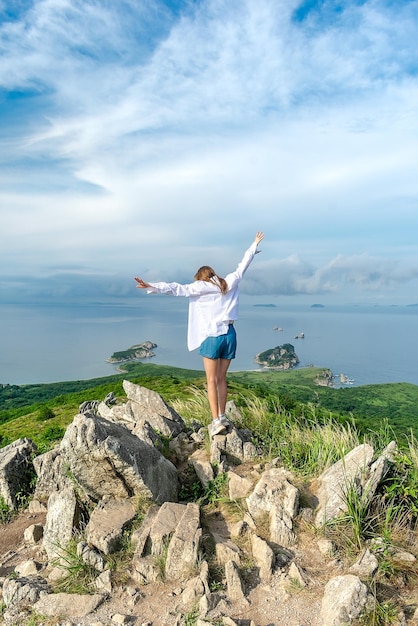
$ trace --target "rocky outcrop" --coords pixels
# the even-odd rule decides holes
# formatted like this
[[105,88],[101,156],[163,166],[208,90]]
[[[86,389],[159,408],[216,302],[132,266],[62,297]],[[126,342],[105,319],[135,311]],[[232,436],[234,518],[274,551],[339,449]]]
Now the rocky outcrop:
[[32,457],[36,454],[37,448],[30,439],[20,439],[1,449],[0,450],[0,495],[8,507],[13,510],[17,508],[19,496],[24,497],[30,493],[30,484],[33,473]]
[[126,350],[113,353],[107,360],[107,362],[112,363],[121,363],[128,362],[134,360],[138,360],[155,356],[153,350],[158,345],[150,341],[147,341],[140,344],[137,344],[132,346]]
[[397,445],[393,441],[382,453],[374,463],[374,449],[368,444],[362,444],[351,451],[343,458],[321,474],[313,487],[313,491],[317,499],[317,504],[315,519],[315,525],[321,526],[346,512],[348,508],[349,499],[354,497],[366,503],[372,499],[379,484],[386,473],[393,458],[393,454]]
[[266,350],[256,355],[255,360],[256,363],[271,369],[284,370],[288,370],[293,368],[299,363],[299,359],[295,352],[293,345],[288,343]]
[[[285,609],[276,624],[309,623],[313,626],[343,626],[354,623],[373,607],[367,584],[377,571],[379,550],[389,551],[386,545],[375,542],[344,566],[337,559],[333,542],[324,538],[311,542],[309,558],[303,558],[301,531],[305,519],[319,527],[346,511],[348,487],[367,505],[395,458],[396,445],[390,444],[377,459],[371,446],[365,444],[353,450],[318,477],[310,487],[311,508],[299,509],[300,485],[290,471],[278,466],[279,460],[268,462],[259,459],[250,433],[231,424],[226,433],[209,439],[205,425],[193,424],[193,430],[154,392],[125,381],[126,403],[99,403],[93,410],[75,416],[58,448],[35,458],[33,464],[38,478],[34,496],[36,501],[47,508],[45,525],[33,524],[25,530],[25,550],[32,550],[37,559],[17,554],[0,557],[0,584],[2,565],[16,561],[14,577],[3,578],[4,625],[9,626],[25,622],[28,602],[40,616],[62,616],[68,624],[90,624],[95,611],[98,623],[109,623],[107,618],[100,619],[100,610],[118,598],[118,611],[112,610],[112,623],[133,623],[142,614],[147,588],[164,580],[170,587],[171,608],[158,623],[173,626],[188,612],[196,617],[196,624],[222,623],[226,626],[242,624],[234,615],[245,615],[250,625],[253,608],[259,617],[263,612],[254,603],[262,597],[264,604],[276,602],[276,611],[291,603],[292,588],[310,593],[306,619],[289,620]],[[218,477],[225,483],[224,497],[236,508],[233,516],[201,508],[202,500],[178,502],[179,486],[191,474],[196,490],[205,489],[206,494],[214,490]],[[94,581],[89,595],[57,593],[53,586],[66,570],[73,542],[77,559],[88,566]],[[112,574],[112,560],[130,534],[131,553],[126,556],[123,586],[118,585]],[[33,451],[30,442],[20,440],[0,451],[4,458],[29,459]],[[415,568],[415,556],[399,549],[390,556]],[[13,473],[4,473],[5,493],[13,493]],[[320,579],[311,564],[312,556],[324,566]],[[241,419],[237,407],[229,404],[229,416]],[[168,437],[171,462],[163,457]],[[212,579],[213,570],[221,573],[217,582]],[[146,515],[137,516],[141,502]],[[315,589],[318,600],[312,600]]]
[[78,485],[89,498],[97,502],[105,496],[129,498],[136,494],[160,502],[177,499],[177,473],[175,467],[155,448],[144,442],[122,425],[114,423],[98,416],[77,415],[67,429],[60,446],[60,453],[71,475]]

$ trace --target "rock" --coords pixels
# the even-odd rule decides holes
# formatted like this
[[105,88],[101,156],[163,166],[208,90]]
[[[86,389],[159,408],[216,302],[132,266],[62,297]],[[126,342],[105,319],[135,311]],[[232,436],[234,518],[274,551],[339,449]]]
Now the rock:
[[24,540],[26,545],[35,545],[43,538],[43,534],[44,530],[43,526],[39,524],[33,524],[24,530]]
[[228,480],[229,498],[233,500],[246,497],[250,493],[253,488],[253,484],[252,481],[244,477],[242,477],[230,470],[228,473]]
[[88,595],[60,593],[52,594],[45,593],[41,595],[40,599],[34,604],[34,611],[39,614],[48,617],[63,616],[71,618],[81,618],[88,615],[97,609],[104,600],[105,596],[101,594]]
[[187,509],[187,505],[175,503],[164,503],[160,508],[150,528],[148,538],[148,549],[151,554],[160,555],[164,548],[169,542],[170,538],[174,533]]
[[307,579],[306,574],[302,568],[293,561],[290,566],[287,576],[288,580],[292,581],[296,581],[299,586],[304,587],[307,585]]
[[126,499],[105,497],[99,503],[93,511],[86,527],[86,538],[88,543],[97,548],[104,554],[110,554],[118,550],[120,546],[123,534],[126,529],[135,517],[136,512],[130,500]]
[[68,487],[59,492],[53,492],[50,496],[48,502],[48,510],[44,529],[43,546],[48,556],[48,560],[57,559],[61,559],[65,554],[65,550],[73,535],[74,530],[78,528],[80,517],[80,511],[73,486]]
[[133,559],[131,572],[134,580],[141,584],[147,584],[155,582],[161,578],[163,574],[160,569],[159,565],[157,564],[154,556],[149,555],[141,557],[138,556]]
[[145,420],[149,422],[154,429],[166,436],[173,437],[177,436],[185,427],[183,419],[170,407],[169,407],[158,393],[125,380],[123,380],[123,387],[128,398],[131,402],[130,407],[136,422],[140,422]]
[[229,599],[233,601],[239,601],[248,604],[248,601],[245,595],[243,583],[241,578],[237,564],[233,561],[228,561],[225,565],[225,573],[227,585],[227,594]]
[[215,543],[215,548],[216,558],[219,565],[225,565],[227,561],[233,560],[239,567],[240,563],[240,556],[241,552],[237,545],[229,539],[221,536],[215,533],[212,533]]
[[111,571],[107,569],[98,576],[94,582],[96,588],[98,592],[112,593],[112,576]]
[[183,461],[187,460],[190,455],[195,451],[198,446],[196,442],[190,439],[188,435],[184,432],[180,432],[176,437],[169,441],[169,449],[175,456],[179,461]]
[[391,441],[383,451],[376,461],[370,466],[367,479],[363,487],[363,497],[368,503],[372,500],[377,488],[384,477],[387,473],[391,464],[394,462],[394,456],[397,450],[397,445],[395,441]]
[[362,479],[365,475],[373,457],[373,448],[368,444],[362,444],[351,451],[342,459],[323,472],[318,479],[319,488],[315,491],[318,501],[318,506],[316,510],[315,523],[317,527],[321,526],[328,521],[337,517],[347,510],[346,499],[347,490],[355,486],[360,487]]
[[32,456],[36,453],[37,449],[34,443],[29,438],[21,438],[6,446],[0,449],[0,495],[11,510],[17,509],[19,505],[18,494],[23,496],[30,494],[30,485],[33,471]]
[[367,548],[362,554],[356,562],[349,568],[348,573],[356,575],[361,578],[366,578],[370,577],[374,575],[378,568],[378,561],[375,555],[373,554]]
[[202,531],[200,527],[200,512],[199,505],[192,503],[188,503],[186,508],[170,541],[168,549],[165,572],[168,579],[174,579],[182,581],[187,579],[196,566],[198,558],[198,553]]
[[189,580],[186,584],[181,596],[184,605],[191,608],[195,606],[203,595],[210,595],[209,582],[209,569],[207,561],[203,561],[202,564],[199,575]]
[[318,540],[317,543],[320,553],[324,556],[333,556],[336,550],[335,545],[332,541],[323,538],[323,539]]
[[293,544],[295,540],[293,529],[293,520],[297,514],[299,497],[299,493],[296,487],[289,482],[290,474],[284,470],[279,468],[273,468],[263,473],[253,492],[246,500],[250,515],[256,520],[266,513],[269,513],[270,535],[270,541],[276,545],[287,547]]
[[360,580],[357,576],[349,575],[338,576],[333,578],[326,584],[321,607],[322,626],[346,626],[352,623],[354,619],[358,618],[365,608],[368,598],[367,587]]
[[71,487],[71,481],[66,472],[62,462],[62,458],[60,454],[59,447],[38,456],[32,461],[37,475],[37,481],[34,495],[34,499],[42,503],[46,503],[51,493],[60,491],[67,487]]
[[251,538],[251,545],[252,553],[258,568],[259,568],[259,576],[262,581],[268,581],[271,577],[273,571],[275,560],[275,554],[266,541],[254,534]]
[[230,431],[225,435],[216,436],[211,439],[211,464],[220,464],[225,463],[225,471],[231,467],[239,464],[243,462],[251,460],[256,457],[257,453],[254,445],[251,441],[247,441],[243,431],[237,430],[233,425]]
[[84,541],[80,541],[77,545],[77,555],[87,564],[95,569],[99,572],[103,572],[106,566],[105,560],[99,551],[94,548],[87,545]]
[[147,513],[139,529],[137,529],[132,533],[131,538],[131,542],[135,549],[135,555],[142,556],[145,552],[145,548],[150,532],[153,523],[160,509],[160,507],[154,504],[149,508]]
[[197,476],[204,487],[208,486],[210,481],[214,479],[214,473],[213,468],[211,464],[207,459],[206,454],[204,450],[198,449],[189,457],[188,461],[193,467],[195,471]]
[[15,568],[15,571],[19,577],[24,577],[24,578],[32,576],[36,576],[41,568],[41,564],[33,560],[29,560],[18,564]]
[[67,429],[60,446],[60,451],[73,477],[88,496],[95,501],[99,501],[105,495],[128,498],[134,495],[141,495],[153,499],[159,503],[177,500],[177,472],[174,466],[153,447],[140,440],[122,425],[110,422],[100,417],[88,417],[84,415],[77,415]]
[[42,591],[49,591],[49,586],[45,579],[39,576],[27,576],[29,577],[8,578],[4,581],[2,593],[4,603],[6,607],[17,605],[23,602],[32,604],[37,601]]

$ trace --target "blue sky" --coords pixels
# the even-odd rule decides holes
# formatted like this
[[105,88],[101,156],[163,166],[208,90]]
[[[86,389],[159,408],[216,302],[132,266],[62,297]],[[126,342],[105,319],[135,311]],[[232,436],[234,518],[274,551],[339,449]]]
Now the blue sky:
[[399,1],[189,0],[166,2],[151,0],[0,0],[0,202],[2,233],[0,252],[0,298],[134,294],[134,274],[150,280],[190,281],[198,265],[211,264],[222,275],[233,269],[258,228],[266,233],[265,243],[242,288],[248,292],[333,302],[368,302],[405,304],[418,302],[418,1]]

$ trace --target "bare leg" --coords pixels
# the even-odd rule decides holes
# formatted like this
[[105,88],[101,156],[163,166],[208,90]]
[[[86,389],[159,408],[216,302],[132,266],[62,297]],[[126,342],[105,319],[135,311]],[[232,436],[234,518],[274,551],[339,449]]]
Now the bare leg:
[[227,401],[227,385],[226,376],[231,360],[229,359],[218,359],[217,378],[217,382],[218,404],[218,415],[225,414],[226,403]]
[[219,414],[224,413],[226,404],[227,394],[226,374],[231,360],[223,359],[210,359],[206,357],[203,357],[203,362],[206,375],[208,399],[213,420],[217,418]]

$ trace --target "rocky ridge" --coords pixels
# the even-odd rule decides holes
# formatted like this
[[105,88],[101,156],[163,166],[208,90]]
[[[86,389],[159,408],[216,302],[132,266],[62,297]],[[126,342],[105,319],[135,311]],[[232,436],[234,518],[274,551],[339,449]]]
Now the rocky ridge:
[[[344,490],[349,482],[364,499],[372,499],[393,460],[396,446],[393,442],[377,458],[370,444],[360,445],[331,467],[306,488],[276,459],[266,462],[259,458],[250,432],[231,426],[225,434],[209,439],[206,426],[196,423],[188,425],[157,393],[124,380],[127,401],[118,405],[111,396],[102,402],[81,405],[82,411],[72,420],[58,448],[37,456],[32,441],[23,438],[0,450],[0,494],[11,508],[17,508],[18,494],[29,487],[32,463],[38,480],[26,517],[26,525],[20,545],[3,544],[8,528],[1,529],[0,542],[1,623],[10,626],[33,624],[72,626],[107,626],[113,624],[171,625],[282,626],[342,626],[358,624],[373,606],[372,581],[377,568],[381,545],[377,541],[348,561],[337,554],[334,543],[321,533],[325,527],[348,510]],[[198,483],[208,491],[221,482],[227,485],[229,508],[206,508],[184,495]],[[63,584],[68,576],[70,556],[89,570],[92,582],[90,592],[69,593]],[[418,594],[405,588],[404,609],[393,624],[418,624]],[[411,569],[417,567],[414,553],[400,550],[396,557]],[[236,415],[236,406],[229,404],[229,415]],[[123,559],[123,566],[115,566],[116,559]],[[33,616],[44,616],[34,623]]]

